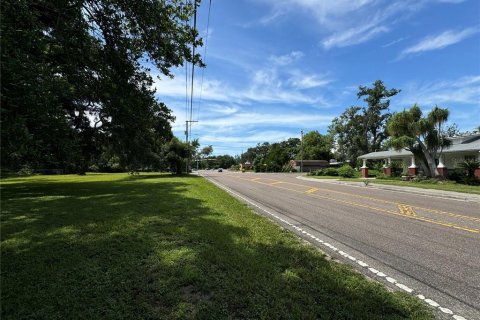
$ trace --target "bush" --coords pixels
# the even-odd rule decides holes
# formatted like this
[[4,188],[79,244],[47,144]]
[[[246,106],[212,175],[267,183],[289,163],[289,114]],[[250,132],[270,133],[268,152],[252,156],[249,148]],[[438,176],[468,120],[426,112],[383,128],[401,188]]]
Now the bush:
[[22,167],[17,173],[18,175],[25,176],[31,175],[33,174],[33,170],[28,164],[23,166]]
[[99,172],[100,170],[101,169],[97,166],[99,165],[93,164],[90,166],[89,166],[88,170],[91,172]]
[[338,175],[342,177],[349,178],[353,178],[355,175],[355,171],[352,167],[348,165],[345,165],[341,167],[336,171],[338,171]]
[[465,178],[465,174],[463,170],[458,168],[456,169],[448,170],[447,173],[447,179],[453,181],[457,182],[461,182]]

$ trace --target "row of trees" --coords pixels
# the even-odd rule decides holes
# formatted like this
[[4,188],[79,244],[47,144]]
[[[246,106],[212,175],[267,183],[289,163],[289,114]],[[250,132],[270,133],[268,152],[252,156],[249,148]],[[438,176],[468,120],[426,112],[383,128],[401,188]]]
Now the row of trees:
[[292,169],[287,165],[290,160],[303,158],[304,159],[330,159],[333,155],[331,151],[333,141],[331,135],[323,135],[316,131],[309,131],[303,137],[303,156],[302,153],[302,141],[298,138],[292,138],[276,143],[271,143],[265,142],[254,147],[248,148],[246,152],[242,153],[239,160],[243,163],[248,162],[252,163],[256,171],[269,171],[273,172],[288,171]]
[[155,68],[162,77],[172,77],[171,68],[191,62],[203,67],[200,55],[192,56],[192,47],[203,45],[201,40],[188,21],[199,2],[140,0],[136,1],[108,0],[68,0],[48,1],[4,0],[1,6],[1,68],[2,72],[1,91],[1,165],[3,169],[17,170],[23,166],[46,169],[53,168],[82,172],[89,167],[132,169],[165,167],[170,164],[178,170],[181,166],[180,160],[193,152],[191,148],[173,137],[171,123],[174,119],[168,107],[156,98],[150,68]]
[[387,89],[381,80],[377,80],[371,88],[360,85],[357,96],[366,102],[367,106],[363,107],[355,106],[350,107],[332,121],[327,134],[323,135],[316,131],[307,132],[303,137],[303,155],[301,151],[301,140],[297,138],[291,138],[286,141],[270,144],[266,142],[249,149],[241,155],[241,162],[251,161],[257,167],[269,171],[281,171],[284,167],[287,162],[292,159],[317,160],[328,160],[334,157],[340,161],[350,161],[354,164],[358,156],[369,152],[381,150],[387,137],[386,129],[387,123],[391,116],[389,112],[390,98],[401,91],[396,89]]
[[[339,116],[333,119],[326,135],[322,135],[316,131],[309,132],[304,136],[303,145],[303,160],[328,160],[333,157],[341,162],[347,162],[356,166],[358,156],[372,152],[386,150],[392,147],[398,150],[404,148],[410,151],[414,154],[426,175],[431,176],[437,176],[436,160],[443,150],[452,143],[448,138],[461,133],[455,124],[447,126],[449,113],[448,109],[435,106],[427,115],[423,115],[420,107],[416,104],[409,109],[392,114],[389,109],[390,99],[402,91],[397,89],[387,89],[381,80],[376,80],[372,87],[360,86],[357,95],[358,99],[363,99],[365,106],[353,106],[348,108]],[[241,162],[249,161],[253,162],[254,166],[269,171],[281,171],[289,160],[302,158],[300,150],[301,140],[296,138],[291,138],[286,141],[270,144],[266,142],[249,149],[241,155]]]

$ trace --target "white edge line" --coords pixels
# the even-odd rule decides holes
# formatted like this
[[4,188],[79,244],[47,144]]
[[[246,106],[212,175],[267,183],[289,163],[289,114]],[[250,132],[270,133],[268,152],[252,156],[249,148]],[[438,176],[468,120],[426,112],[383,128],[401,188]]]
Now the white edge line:
[[420,294],[414,294],[415,290],[401,283],[399,283],[394,279],[381,272],[380,271],[368,266],[365,262],[359,260],[345,252],[338,249],[329,243],[322,240],[299,227],[281,218],[275,214],[261,207],[250,200],[235,192],[223,185],[205,176],[202,176],[215,185],[220,188],[251,205],[293,228],[301,234],[305,235],[313,239],[334,251],[335,251],[346,258],[355,262],[361,266],[368,269],[371,272],[375,274],[379,277],[385,278],[389,282],[394,284],[401,289],[415,296],[432,307],[437,308],[443,313],[452,315],[452,318],[456,320],[467,320],[467,319],[459,315],[454,314],[450,309],[442,307],[438,303],[431,299],[429,299]]

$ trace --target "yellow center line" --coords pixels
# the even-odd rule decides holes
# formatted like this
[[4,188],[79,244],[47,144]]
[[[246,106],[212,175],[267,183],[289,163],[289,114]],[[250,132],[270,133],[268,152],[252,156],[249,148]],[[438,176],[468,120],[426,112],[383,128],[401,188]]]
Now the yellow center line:
[[[455,224],[442,221],[434,220],[429,218],[416,216],[415,212],[410,208],[417,208],[417,207],[407,205],[390,201],[379,201],[382,202],[405,206],[411,209],[410,214],[406,214],[399,212],[358,203],[352,201],[337,199],[321,195],[317,193],[308,193],[310,189],[306,192],[293,189],[282,186],[274,185],[258,181],[260,178],[255,179],[255,181],[252,179],[246,179],[238,177],[237,178],[248,181],[252,181],[256,183],[290,191],[301,194],[305,194],[309,196],[321,199],[325,199],[331,201],[345,204],[350,205],[356,207],[360,207],[369,209],[385,214],[391,214],[416,220],[430,223],[461,230],[474,233],[480,233],[480,229],[466,227]],[[289,184],[298,186],[309,187],[309,186],[285,182],[284,184]],[[355,195],[342,192],[333,191],[337,193],[346,194],[350,196]],[[359,196],[366,199],[371,197],[367,197]],[[381,199],[371,198],[373,200],[379,200]],[[329,191],[333,190],[325,189]],[[407,208],[402,210],[408,210]]]
[[414,210],[413,210],[411,206],[405,205],[398,205],[398,207],[400,211],[403,215],[412,216],[416,216],[416,214]]
[[[325,191],[349,196],[350,197],[354,197],[361,198],[387,204],[392,204],[397,206],[400,205],[410,206],[411,208],[437,214],[450,216],[451,217],[467,220],[478,222],[480,222],[480,218],[469,216],[443,211],[413,205],[387,200],[380,199],[372,197],[366,196],[345,192],[328,189],[322,188],[316,188],[320,191]],[[311,188],[311,186],[300,184],[288,182],[284,182],[284,184],[288,184],[296,186]],[[246,180],[242,178],[236,177],[243,180]],[[261,177],[256,179],[262,179]]]
[[307,189],[306,193],[313,193],[319,190],[316,188],[312,188],[308,190]]

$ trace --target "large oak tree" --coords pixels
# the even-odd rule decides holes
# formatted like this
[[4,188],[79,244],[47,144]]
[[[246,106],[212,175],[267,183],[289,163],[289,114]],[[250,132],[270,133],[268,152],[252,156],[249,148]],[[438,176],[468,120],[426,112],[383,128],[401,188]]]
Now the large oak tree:
[[2,146],[1,159],[3,167],[17,168],[25,163],[35,167],[63,168],[82,171],[104,153],[117,157],[123,167],[137,168],[158,163],[161,146],[172,138],[170,123],[173,119],[170,110],[156,98],[150,68],[155,68],[162,77],[172,77],[171,68],[183,65],[187,61],[202,65],[199,55],[192,56],[191,46],[200,46],[201,42],[196,31],[187,23],[198,2],[143,0],[132,1],[118,0],[69,0],[47,1],[6,0],[2,2],[1,19],[2,44],[1,68],[2,72],[1,93]]

